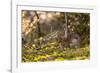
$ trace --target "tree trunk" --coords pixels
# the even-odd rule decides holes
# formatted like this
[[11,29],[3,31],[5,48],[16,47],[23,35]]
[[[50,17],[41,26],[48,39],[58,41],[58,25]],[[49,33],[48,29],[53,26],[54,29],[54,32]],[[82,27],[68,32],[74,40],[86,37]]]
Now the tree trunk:
[[65,22],[64,33],[66,35],[64,35],[66,39],[68,36],[68,32],[67,21],[67,13],[65,11]]

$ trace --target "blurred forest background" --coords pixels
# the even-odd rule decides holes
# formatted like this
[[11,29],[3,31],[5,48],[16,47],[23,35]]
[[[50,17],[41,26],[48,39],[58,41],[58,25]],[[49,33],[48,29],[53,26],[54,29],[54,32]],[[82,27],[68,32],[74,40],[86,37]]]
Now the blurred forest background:
[[22,33],[22,62],[35,62],[52,61],[56,61],[73,60],[85,60],[89,59],[90,55],[90,47],[89,49],[90,41],[90,15],[89,13],[85,13],[67,12],[62,12],[38,11],[26,10],[22,10],[21,15]]

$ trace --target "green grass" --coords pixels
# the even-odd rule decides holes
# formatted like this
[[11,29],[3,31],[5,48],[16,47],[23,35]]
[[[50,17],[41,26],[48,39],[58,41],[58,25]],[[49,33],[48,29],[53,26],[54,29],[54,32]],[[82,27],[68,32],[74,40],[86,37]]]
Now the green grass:
[[25,48],[22,49],[22,62],[38,62],[53,61],[57,61],[72,60],[82,60],[89,59],[90,55],[90,51],[89,46],[88,46],[81,48],[76,48],[78,49],[72,48],[66,48],[60,49],[58,43],[54,42],[52,43],[47,43],[46,45],[42,45],[41,48],[42,49],[37,50],[35,44],[33,44],[33,46]]

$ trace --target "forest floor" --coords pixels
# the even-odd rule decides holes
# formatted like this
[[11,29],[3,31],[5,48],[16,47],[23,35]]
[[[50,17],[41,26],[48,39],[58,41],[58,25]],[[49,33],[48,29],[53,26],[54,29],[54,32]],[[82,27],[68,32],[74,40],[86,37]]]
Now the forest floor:
[[80,48],[66,48],[60,49],[56,42],[52,42],[54,43],[48,43],[44,46],[40,48],[42,49],[37,49],[36,50],[35,45],[34,43],[31,47],[23,48],[22,51],[22,62],[40,62],[53,61],[57,61],[72,60],[85,60],[89,59],[90,55],[90,50],[89,46],[87,46]]

